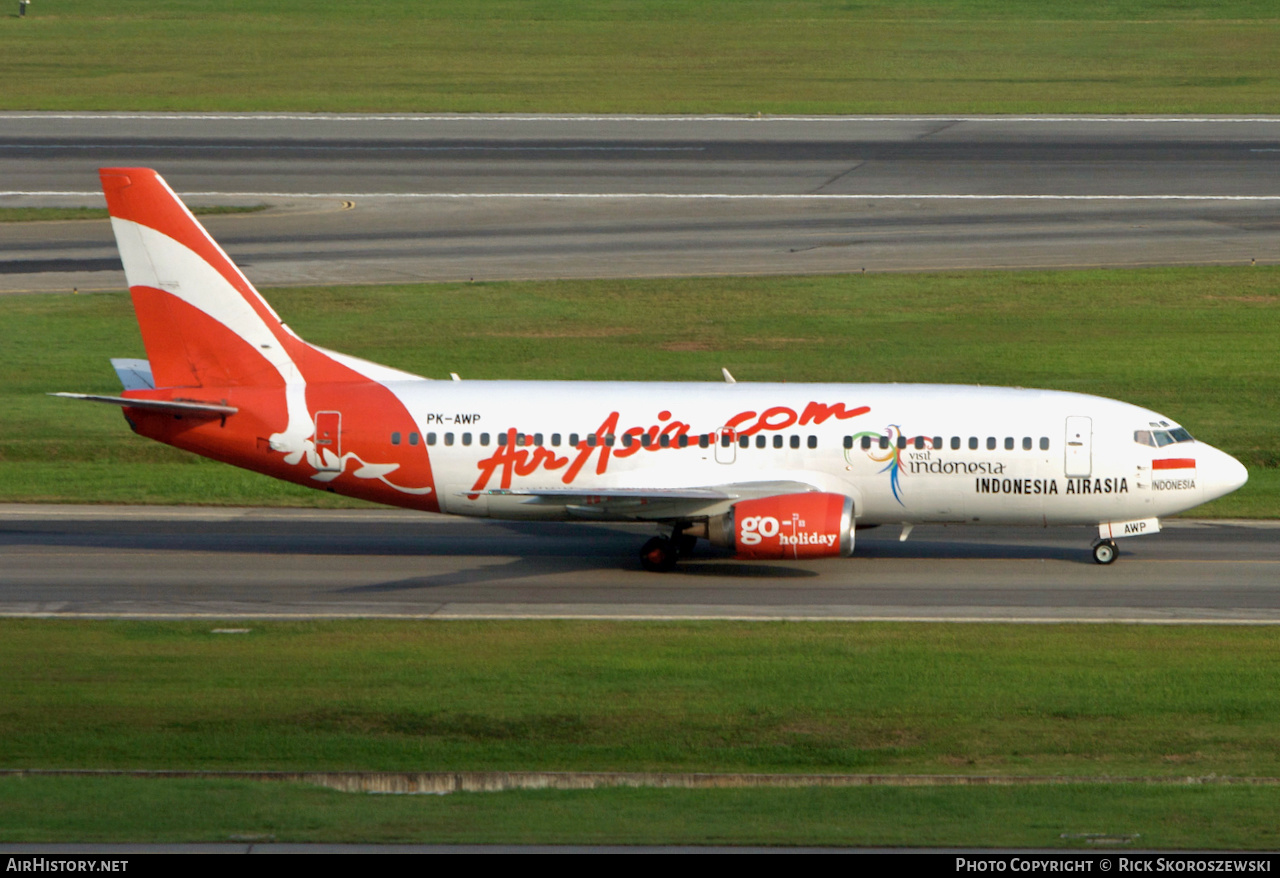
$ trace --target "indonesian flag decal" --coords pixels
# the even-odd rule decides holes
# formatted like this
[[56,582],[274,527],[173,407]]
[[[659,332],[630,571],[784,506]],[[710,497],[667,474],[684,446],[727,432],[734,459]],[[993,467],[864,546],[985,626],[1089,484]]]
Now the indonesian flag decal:
[[1197,466],[1194,458],[1170,458],[1168,459],[1154,459],[1152,465],[1153,470],[1194,470]]

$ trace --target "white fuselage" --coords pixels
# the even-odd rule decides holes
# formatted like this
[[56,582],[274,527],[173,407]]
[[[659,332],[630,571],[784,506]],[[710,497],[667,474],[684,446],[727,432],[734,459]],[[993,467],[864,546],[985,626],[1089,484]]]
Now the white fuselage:
[[[414,441],[427,444],[441,510],[456,514],[549,518],[583,516],[582,506],[479,493],[496,489],[655,489],[790,481],[853,497],[858,523],[978,522],[1016,524],[1094,524],[1173,515],[1229,492],[1244,482],[1245,469],[1230,456],[1194,439],[1158,447],[1137,442],[1136,433],[1176,429],[1177,425],[1158,413],[1122,402],[1078,393],[996,387],[900,384],[613,383],[583,382],[398,381],[385,384],[404,402],[416,425]],[[661,503],[601,518],[662,519]],[[713,503],[701,512],[723,511]]]

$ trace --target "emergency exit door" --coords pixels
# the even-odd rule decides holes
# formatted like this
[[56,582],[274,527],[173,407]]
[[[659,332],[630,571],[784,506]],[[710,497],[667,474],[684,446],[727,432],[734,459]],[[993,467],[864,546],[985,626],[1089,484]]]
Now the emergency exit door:
[[723,427],[712,434],[715,442],[715,458],[718,463],[725,464],[731,464],[735,462],[738,443],[737,430],[727,427]]

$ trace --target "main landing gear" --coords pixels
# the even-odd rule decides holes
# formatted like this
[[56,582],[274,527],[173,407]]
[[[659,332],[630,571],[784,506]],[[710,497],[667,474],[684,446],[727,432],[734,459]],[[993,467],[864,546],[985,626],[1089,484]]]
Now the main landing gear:
[[644,544],[640,553],[640,558],[643,569],[653,572],[668,572],[674,569],[679,559],[690,557],[696,546],[698,537],[682,533],[677,527],[671,537],[653,537]]
[[1105,565],[1113,563],[1117,557],[1118,551],[1116,544],[1113,540],[1100,540],[1094,544],[1092,549],[1093,557],[1096,563]]

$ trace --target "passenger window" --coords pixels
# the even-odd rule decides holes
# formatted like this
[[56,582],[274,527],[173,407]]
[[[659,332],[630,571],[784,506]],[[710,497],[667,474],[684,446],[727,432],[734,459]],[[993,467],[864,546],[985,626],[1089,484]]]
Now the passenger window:
[[541,433],[534,433],[534,445],[538,446],[542,446],[543,444],[544,435]]
[[575,433],[571,433],[569,437],[569,445],[572,447],[576,447],[579,443],[580,439],[579,434]]
[[871,446],[872,437],[868,435],[863,435],[861,438],[861,448],[864,450],[869,450]]
[[1032,450],[1033,445],[1031,437],[1024,437],[1022,441],[1022,446],[1023,450]]
[[756,438],[756,447],[759,449],[764,449],[767,444],[767,437],[763,435],[758,434]]
[[957,436],[953,436],[950,440],[950,448],[953,450],[959,450],[961,447],[961,438]]
[[710,443],[708,434],[699,434],[698,439],[698,444],[699,448],[705,449],[709,447]]
[[598,438],[597,434],[588,434],[587,439],[587,443],[589,447],[593,447],[597,446],[598,442]]
[[988,437],[987,439],[986,446],[988,450],[995,450],[997,446],[997,441],[995,437]]
[[941,450],[943,446],[943,441],[942,437],[934,436],[932,442],[932,448]]
[[624,434],[621,439],[621,443],[623,448],[628,448],[632,447],[634,440],[633,435],[629,434]]
[[518,446],[524,446],[528,444],[528,436],[523,433],[517,433],[515,443]]
[[419,444],[420,438],[419,434],[416,432],[409,432],[409,444],[412,446],[416,446]]
[[807,444],[808,448],[813,449],[817,448],[817,439],[816,435],[811,435],[808,437]]
[[732,443],[732,434],[727,431],[721,434],[721,446],[725,448],[731,447]]
[[551,443],[552,447],[560,447],[562,439],[561,434],[557,433],[552,433],[551,436]]
[[968,446],[970,450],[977,450],[979,447],[979,441],[977,437],[969,437]]
[[923,450],[926,444],[925,437],[921,436],[917,436],[914,440],[914,446],[916,450]]
[[605,437],[605,445],[608,447],[613,447],[615,443],[615,438],[614,434],[607,434]]
[[447,446],[451,446],[454,444],[455,434],[451,432],[446,432],[444,435],[444,444]]
[[462,436],[462,444],[465,446],[470,446],[472,443],[472,434],[469,432],[465,432]]
[[679,448],[684,448],[688,447],[689,443],[689,438],[687,434],[681,433],[683,434],[679,434],[677,443]]
[[664,433],[659,436],[659,443],[660,447],[665,448],[670,448],[670,435]]
[[739,436],[739,446],[742,448],[748,448],[750,445],[750,436]]
[[428,432],[426,435],[426,444],[430,446],[435,446],[437,439],[437,434],[434,432]]
[[503,447],[507,445],[508,434],[505,432],[497,435],[497,442],[498,446]]
[[846,449],[852,449],[854,442],[854,436],[846,435],[843,439],[843,447]]
[[888,449],[890,446],[890,441],[888,436],[880,436],[878,440],[878,444],[880,449]]
[[1006,437],[1004,442],[1004,446],[1005,450],[1013,450],[1015,446],[1015,441],[1013,437]]
[[790,448],[794,449],[798,449],[800,446],[800,437],[797,435],[792,435],[789,439],[789,444]]
[[784,442],[783,437],[779,434],[774,434],[772,444],[775,449],[779,449],[783,448]]
[[401,435],[399,431],[391,433],[391,444],[396,445],[401,444]]
[[1048,437],[1041,437],[1039,444],[1040,450],[1049,450],[1050,445]]
[[650,434],[644,432],[639,438],[640,443],[642,447],[647,448],[651,446],[652,442],[652,438]]

